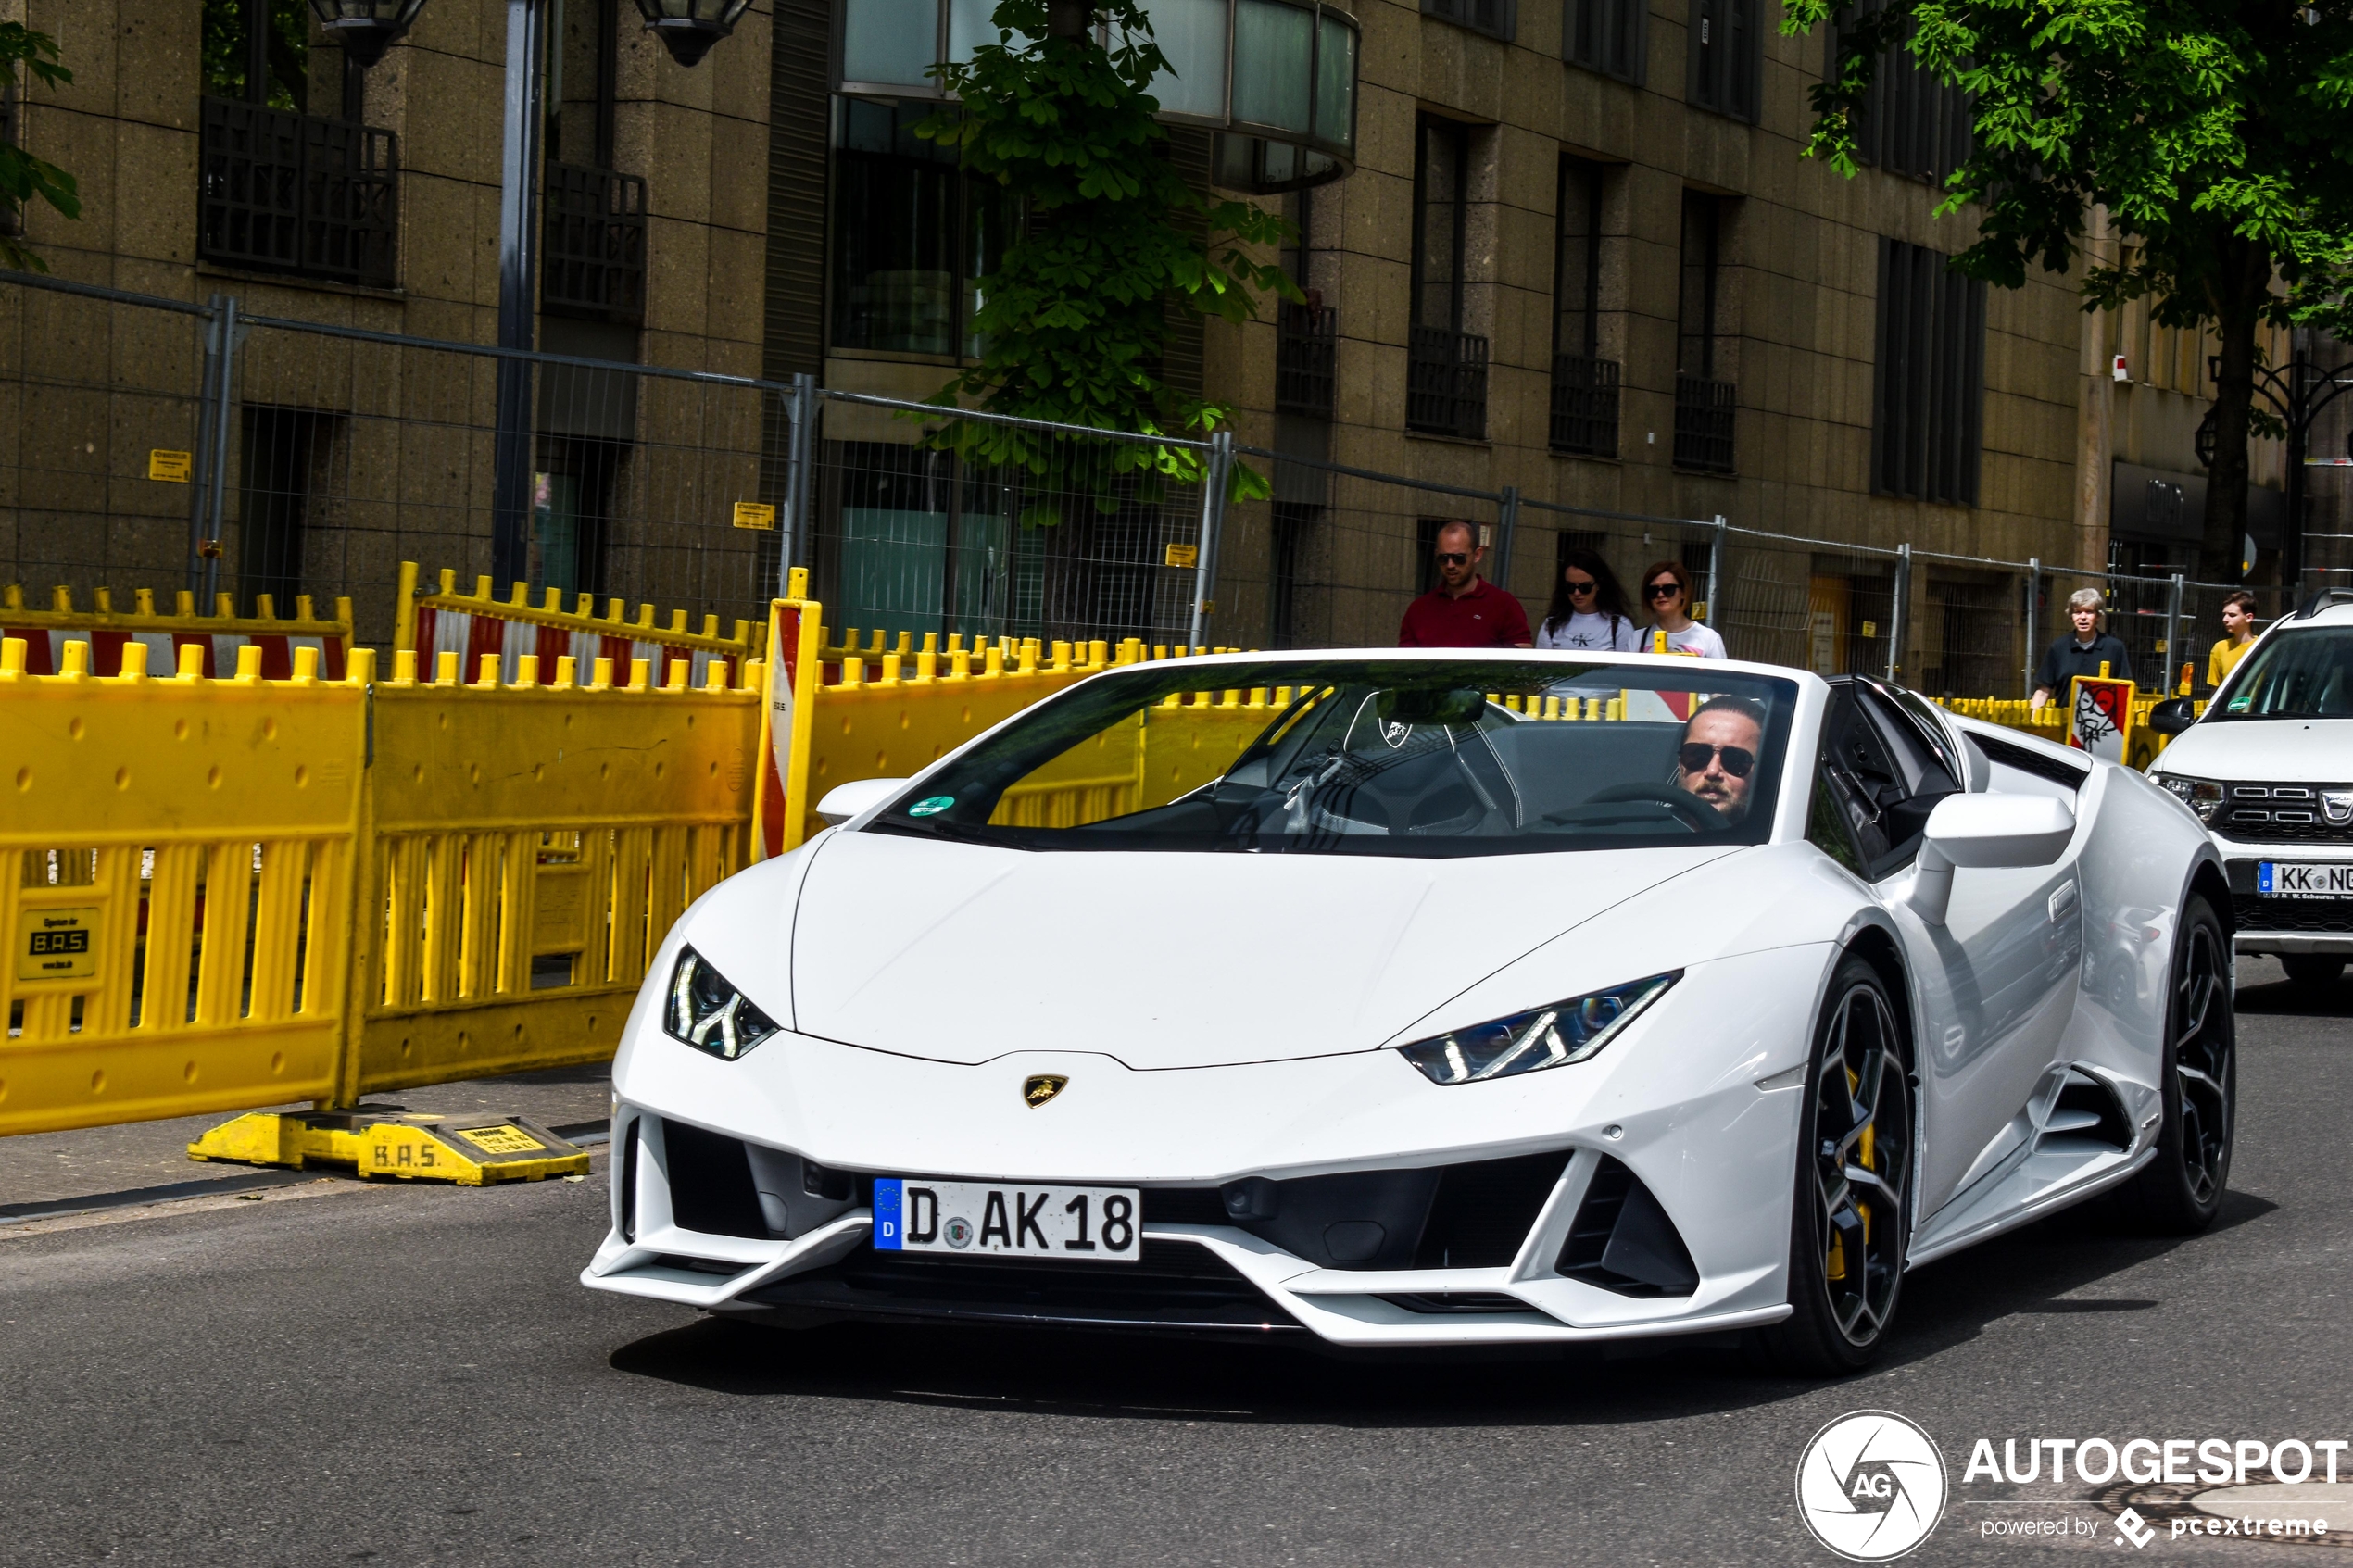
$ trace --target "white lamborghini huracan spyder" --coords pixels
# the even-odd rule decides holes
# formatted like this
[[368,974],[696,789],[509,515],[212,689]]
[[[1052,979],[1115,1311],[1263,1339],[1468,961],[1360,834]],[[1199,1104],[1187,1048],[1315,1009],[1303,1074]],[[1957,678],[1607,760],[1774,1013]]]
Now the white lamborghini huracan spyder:
[[841,1318],[1315,1336],[1353,1347],[1559,1342],[1739,1330],[1782,1365],[1831,1373],[1868,1361],[1886,1336],[1906,1269],[2111,1188],[2120,1219],[2184,1232],[2213,1220],[2231,1163],[2234,1088],[2228,885],[2192,811],[2132,771],[1946,712],[1870,680],[1672,657],[1383,649],[1239,656],[1126,666],[1074,684],[908,779],[842,785],[820,806],[828,832],[712,889],[671,931],[634,1010],[616,1062],[612,1229],[582,1277],[587,1286],[799,1324]]

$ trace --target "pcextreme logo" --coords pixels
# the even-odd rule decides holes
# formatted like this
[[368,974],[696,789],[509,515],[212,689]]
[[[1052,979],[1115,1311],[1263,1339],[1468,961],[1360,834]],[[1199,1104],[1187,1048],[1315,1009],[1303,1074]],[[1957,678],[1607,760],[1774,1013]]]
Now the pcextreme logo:
[[1817,1432],[1806,1447],[1797,1467],[1796,1492],[1800,1515],[1816,1537],[1831,1551],[1853,1562],[1888,1562],[1913,1549],[1932,1531],[1945,1508],[1948,1477],[1941,1453],[1923,1429],[1902,1416],[1881,1411],[1862,1411],[1841,1416]]

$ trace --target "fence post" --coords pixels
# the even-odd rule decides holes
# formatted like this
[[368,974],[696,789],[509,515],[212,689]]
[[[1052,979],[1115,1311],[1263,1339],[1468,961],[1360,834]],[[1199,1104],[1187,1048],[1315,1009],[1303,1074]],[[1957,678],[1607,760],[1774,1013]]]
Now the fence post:
[[185,586],[192,595],[203,590],[206,531],[211,491],[212,453],[221,346],[220,322],[224,308],[224,296],[217,293],[210,296],[202,322],[202,365],[198,391],[197,426],[194,443]]
[[1212,437],[1213,446],[1204,478],[1201,526],[1197,548],[1195,596],[1189,634],[1189,644],[1197,652],[1202,647],[1209,619],[1214,613],[1217,550],[1226,505],[1226,490],[1233,455],[1233,437],[1230,429],[1221,429]]
[[796,373],[787,408],[790,421],[785,495],[786,515],[780,532],[777,596],[791,598],[789,577],[793,568],[809,566],[807,508],[814,424],[818,406],[814,375],[807,372]]
[[2028,563],[2024,620],[2025,634],[2025,662],[2022,673],[2021,700],[2032,700],[2034,676],[2038,665],[2037,625],[2040,591],[2040,558],[2031,557]]
[[1907,541],[1897,546],[1898,558],[1894,578],[1887,670],[1887,679],[1892,684],[1898,682],[1902,667],[1903,646],[1907,628],[1907,610],[1911,582],[1911,546]]
[[1725,558],[1727,545],[1727,522],[1722,513],[1713,517],[1713,531],[1709,550],[1706,614],[1706,622],[1720,638],[1724,636]]
[[2183,608],[2184,582],[2183,573],[2177,571],[2171,575],[2167,614],[2162,690],[2163,695],[2171,695],[2175,686],[2174,669],[2182,661],[2177,641],[2177,632]]
[[203,557],[203,588],[197,603],[209,610],[218,593],[221,543],[225,535],[225,481],[228,465],[229,433],[234,382],[234,363],[238,332],[237,301],[234,295],[215,295],[218,305],[213,326],[218,337],[218,378],[212,394],[211,450],[209,457],[208,533],[200,547]]
[[1519,508],[1519,493],[1516,486],[1504,485],[1499,493],[1497,531],[1498,535],[1493,582],[1509,594],[1514,545]]
[[[538,220],[546,0],[507,0],[500,216],[498,344],[502,349],[535,350]],[[500,590],[528,577],[533,527],[533,362],[502,356],[497,362],[497,432],[494,450],[492,576]]]

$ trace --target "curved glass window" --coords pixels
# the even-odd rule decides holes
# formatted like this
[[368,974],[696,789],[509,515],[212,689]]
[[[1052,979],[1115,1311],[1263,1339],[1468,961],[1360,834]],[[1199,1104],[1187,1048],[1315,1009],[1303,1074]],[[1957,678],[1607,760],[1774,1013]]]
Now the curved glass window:
[[[1797,693],[1793,682],[1697,664],[1686,669],[1562,660],[1307,659],[1217,665],[1156,663],[1100,678],[1037,707],[910,791],[870,825],[872,830],[1034,850],[1221,851],[1440,857],[1763,842],[1769,836]],[[1222,690],[1195,690],[1208,677]]]
[[2207,719],[2237,720],[2279,719],[2353,719],[2353,627],[2317,627],[2274,633],[2248,656],[2246,664],[2234,672],[2220,705],[2209,705]]

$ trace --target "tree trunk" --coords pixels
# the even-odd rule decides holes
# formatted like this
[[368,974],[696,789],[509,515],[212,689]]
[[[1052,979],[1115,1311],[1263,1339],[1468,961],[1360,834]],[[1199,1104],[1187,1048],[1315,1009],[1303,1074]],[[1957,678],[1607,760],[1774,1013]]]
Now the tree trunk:
[[2220,348],[2213,429],[2214,457],[2208,470],[2199,571],[2207,582],[2238,583],[2248,513],[2249,416],[2254,392],[2256,334],[2271,280],[2271,257],[2263,245],[2225,234],[2218,243],[2217,265],[2209,302],[2218,323]]

